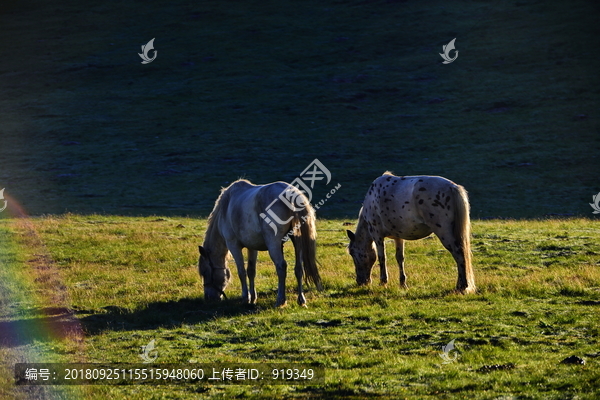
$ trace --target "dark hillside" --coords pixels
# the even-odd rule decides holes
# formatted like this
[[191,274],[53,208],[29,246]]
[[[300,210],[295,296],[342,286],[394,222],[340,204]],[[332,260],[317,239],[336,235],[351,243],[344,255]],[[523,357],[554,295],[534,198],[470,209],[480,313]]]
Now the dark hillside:
[[[0,185],[32,214],[72,212],[89,213],[207,215],[221,187],[241,176],[257,183],[293,179],[317,157],[343,186],[318,213],[322,217],[355,216],[369,183],[386,169],[400,175],[421,174],[442,175],[464,185],[470,191],[473,217],[538,217],[548,214],[592,215],[588,204],[600,188],[599,70],[600,11],[592,2],[390,1],[271,1],[133,2],[65,1],[57,3],[28,0],[0,8]],[[141,65],[140,47],[154,37],[158,56],[151,64]],[[454,37],[460,57],[446,66],[438,53]],[[313,201],[323,197],[327,189],[323,184],[315,190]]]

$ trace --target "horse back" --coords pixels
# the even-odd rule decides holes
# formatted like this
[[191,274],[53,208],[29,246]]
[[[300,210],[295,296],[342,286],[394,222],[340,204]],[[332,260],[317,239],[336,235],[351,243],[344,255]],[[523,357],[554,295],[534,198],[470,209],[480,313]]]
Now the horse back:
[[283,192],[292,186],[284,182],[276,182],[264,185],[255,185],[243,180],[233,183],[229,188],[227,208],[224,212],[222,234],[226,239],[235,240],[242,246],[259,250],[267,250],[266,244],[272,234],[283,237],[289,229],[288,225],[280,228],[276,233],[260,215],[270,211],[276,215],[282,220],[288,220],[293,214],[292,210],[280,200],[276,201]]
[[440,218],[435,213],[445,213],[444,218],[452,219],[452,214],[448,208],[452,194],[452,187],[457,187],[455,183],[445,178],[437,176],[396,176],[389,174],[384,174],[373,182],[367,193],[363,206],[363,217],[370,226],[374,236],[391,237],[413,240],[425,237],[433,232],[432,220]]

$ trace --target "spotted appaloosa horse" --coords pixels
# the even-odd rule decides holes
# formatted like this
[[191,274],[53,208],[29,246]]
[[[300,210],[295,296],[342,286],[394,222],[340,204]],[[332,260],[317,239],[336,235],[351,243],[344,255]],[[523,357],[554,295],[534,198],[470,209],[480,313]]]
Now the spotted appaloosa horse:
[[399,265],[400,275],[400,286],[406,288],[406,276],[404,270],[404,241],[421,239],[435,233],[457,263],[458,275],[456,290],[461,293],[472,293],[476,290],[471,262],[469,204],[466,189],[445,178],[436,176],[406,176],[398,177],[387,172],[374,181],[369,189],[360,212],[355,233],[347,231],[350,242],[348,249],[355,265],[357,283],[361,285],[370,283],[372,268],[377,258],[379,259],[381,284],[386,284],[388,280],[384,242],[385,237],[394,239],[396,247],[396,259]]

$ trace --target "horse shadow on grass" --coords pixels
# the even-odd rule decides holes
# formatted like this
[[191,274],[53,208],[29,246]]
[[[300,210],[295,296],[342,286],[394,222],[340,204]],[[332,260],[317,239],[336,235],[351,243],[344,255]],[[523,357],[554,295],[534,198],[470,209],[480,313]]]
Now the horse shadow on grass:
[[108,306],[98,310],[75,310],[85,333],[89,335],[94,335],[106,331],[152,330],[159,328],[174,328],[186,324],[194,325],[223,317],[231,317],[262,312],[263,308],[259,306],[253,306],[242,304],[240,300],[224,300],[220,302],[207,302],[199,298],[188,298],[175,301],[156,302],[150,303],[143,308],[134,311],[116,306]]

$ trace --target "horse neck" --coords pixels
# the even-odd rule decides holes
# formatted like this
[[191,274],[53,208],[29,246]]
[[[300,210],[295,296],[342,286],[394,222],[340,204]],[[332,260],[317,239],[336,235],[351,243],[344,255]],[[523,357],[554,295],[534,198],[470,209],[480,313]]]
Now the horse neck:
[[362,216],[362,211],[358,222],[356,229],[355,235],[356,241],[359,246],[367,247],[371,245],[373,241],[368,231],[368,225]]
[[204,242],[203,247],[210,250],[216,257],[221,257],[221,255],[224,259],[228,251],[225,241],[218,228],[219,223],[218,218],[211,221],[209,228],[207,230]]

